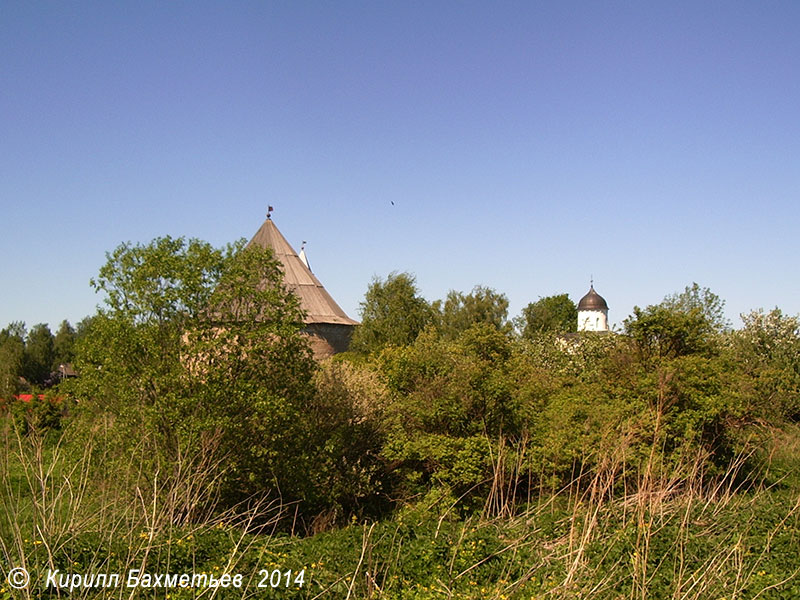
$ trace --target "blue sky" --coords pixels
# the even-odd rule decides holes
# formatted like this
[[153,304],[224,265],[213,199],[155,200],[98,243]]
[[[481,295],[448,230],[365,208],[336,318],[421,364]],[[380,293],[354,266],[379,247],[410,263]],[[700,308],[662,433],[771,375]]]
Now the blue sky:
[[162,235],[197,237],[219,245],[254,234],[271,203],[276,224],[296,249],[304,239],[312,268],[343,308],[353,317],[371,279],[397,270],[414,273],[423,295],[432,300],[482,283],[508,295],[513,316],[538,297],[566,292],[576,301],[587,291],[590,275],[609,304],[612,324],[695,281],[725,298],[729,319],[759,306],[800,313],[798,266],[800,217],[800,2],[685,2],[134,2],[1,2],[0,8],[0,324],[79,321],[102,300],[88,286],[109,251],[124,241],[145,242]]

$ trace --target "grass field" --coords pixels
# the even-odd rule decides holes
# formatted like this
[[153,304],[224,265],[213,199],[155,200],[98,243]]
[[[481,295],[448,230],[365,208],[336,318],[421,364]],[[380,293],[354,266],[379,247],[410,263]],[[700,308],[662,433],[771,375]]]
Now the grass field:
[[[760,480],[744,484],[734,463],[727,474],[695,486],[682,481],[649,480],[646,472],[640,474],[636,493],[626,494],[614,469],[586,475],[563,489],[518,503],[467,508],[445,491],[436,489],[378,522],[359,522],[307,536],[291,534],[293,507],[264,502],[191,524],[177,521],[171,502],[181,503],[180,493],[146,497],[140,490],[98,486],[89,476],[92,452],[69,449],[56,437],[21,436],[6,426],[0,463],[0,599],[61,597],[80,598],[367,598],[410,599],[435,598],[763,599],[800,597],[800,432],[795,428],[770,431],[747,459],[762,464]],[[224,582],[223,575],[242,575],[238,586],[181,588],[177,576],[167,588],[171,575],[205,575],[207,581]],[[26,588],[15,591],[7,580],[13,567],[27,568],[32,580]],[[119,585],[100,586],[88,577],[119,573]],[[138,587],[125,586],[131,570],[137,570]],[[144,574],[165,575],[160,582],[146,581]]]

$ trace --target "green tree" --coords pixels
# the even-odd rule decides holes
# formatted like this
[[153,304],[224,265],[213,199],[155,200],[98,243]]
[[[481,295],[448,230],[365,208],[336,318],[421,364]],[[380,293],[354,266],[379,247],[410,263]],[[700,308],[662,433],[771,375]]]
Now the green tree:
[[695,282],[690,286],[686,286],[685,291],[667,296],[661,304],[666,308],[686,313],[697,310],[716,332],[721,332],[730,328],[730,323],[724,314],[725,302],[708,288],[702,288]]
[[524,338],[531,339],[543,333],[562,333],[575,332],[577,327],[577,309],[575,304],[566,293],[541,298],[537,301],[531,303],[524,308],[517,324]]
[[652,305],[642,309],[637,306],[633,308],[633,315],[624,321],[625,331],[632,339],[640,357],[645,361],[652,359],[673,358],[698,353],[706,353],[713,348],[713,327],[698,308],[693,308],[687,312],[673,309],[663,305]]
[[23,366],[23,372],[26,379],[31,383],[37,385],[44,385],[50,374],[54,359],[54,351],[53,336],[47,324],[37,324],[29,332],[26,339]]
[[105,295],[105,306],[82,327],[76,349],[76,362],[82,375],[79,381],[81,391],[115,411],[144,402],[151,404],[173,390],[182,372],[181,352],[183,348],[181,338],[186,328],[199,321],[224,268],[226,254],[203,242],[166,237],[157,239],[147,245],[123,244],[107,255],[107,262],[91,282],[96,291]]
[[776,308],[768,312],[757,310],[741,316],[744,324],[743,328],[732,333],[731,338],[736,364],[750,378],[752,390],[751,398],[758,418],[773,416],[800,421],[800,320],[796,317],[784,315],[780,309]]
[[691,286],[687,286],[684,292],[667,296],[661,303],[644,308],[634,307],[634,314],[624,321],[625,332],[632,338],[641,357],[646,360],[652,358],[671,358],[699,353],[711,353],[719,349],[721,342],[720,334],[727,325],[722,310],[724,303],[721,299],[706,288],[700,288],[696,283]]
[[[76,342],[84,336],[90,329],[91,325],[94,320],[96,315],[90,315],[85,317],[80,321],[77,324],[75,328],[75,340]],[[74,353],[74,346],[73,348],[73,355]]]
[[509,301],[505,295],[487,287],[481,286],[475,286],[469,294],[453,291],[449,292],[443,306],[438,301],[435,308],[440,308],[440,329],[443,336],[448,339],[455,339],[475,324],[484,323],[500,331],[510,332],[511,326],[507,318]]
[[61,364],[73,363],[74,357],[75,330],[67,320],[63,320],[53,340],[53,347],[54,357],[52,366],[52,370],[57,370]]
[[20,391],[20,383],[19,379],[22,375],[25,346],[24,341],[26,333],[24,323],[20,322],[13,322],[0,332],[0,399],[8,399]]
[[685,468],[693,460],[701,461],[711,474],[716,468],[725,468],[734,455],[736,446],[735,425],[747,418],[747,407],[740,392],[740,377],[730,360],[726,339],[722,332],[721,300],[713,294],[694,285],[679,294],[667,296],[661,303],[643,308],[635,307],[633,313],[624,323],[628,346],[626,351],[616,353],[609,363],[601,391],[605,394],[612,390],[614,406],[635,408],[626,418],[626,429],[647,433],[640,441],[654,448],[659,448],[661,468]]
[[163,474],[154,493],[185,488],[194,489],[202,500],[180,510],[180,518],[190,518],[219,495],[228,503],[256,494],[281,493],[285,499],[311,497],[313,483],[307,476],[311,451],[306,445],[309,424],[302,411],[313,395],[312,377],[315,367],[306,339],[301,335],[303,316],[298,299],[283,287],[282,271],[271,252],[258,247],[217,250],[204,242],[166,237],[144,245],[122,244],[109,257],[92,285],[106,296],[105,307],[87,323],[76,345],[76,365],[82,376],[71,383],[80,396],[84,418],[110,420],[114,425],[108,440],[117,456],[140,456],[144,480],[120,483],[139,487],[156,485],[148,477],[157,472]]
[[368,288],[364,300],[360,305],[361,323],[354,332],[350,347],[354,352],[369,353],[377,351],[388,345],[404,346],[412,343],[423,329],[429,324],[433,322],[434,312],[429,303],[419,295],[413,275],[406,273],[391,273],[385,281],[375,278]]

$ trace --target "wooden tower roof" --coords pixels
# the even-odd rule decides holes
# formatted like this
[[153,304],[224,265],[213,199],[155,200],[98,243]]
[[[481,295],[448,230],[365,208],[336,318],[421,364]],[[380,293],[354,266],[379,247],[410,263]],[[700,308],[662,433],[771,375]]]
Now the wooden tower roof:
[[284,283],[287,289],[296,294],[300,300],[301,306],[306,313],[305,323],[355,325],[359,323],[348,317],[279,231],[269,216],[250,241],[248,247],[254,244],[266,248],[271,248],[275,257],[280,262],[284,275]]

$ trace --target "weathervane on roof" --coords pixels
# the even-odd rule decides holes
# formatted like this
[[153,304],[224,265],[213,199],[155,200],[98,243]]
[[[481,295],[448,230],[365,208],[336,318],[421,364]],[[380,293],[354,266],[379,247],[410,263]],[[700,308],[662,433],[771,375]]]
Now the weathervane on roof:
[[270,205],[268,205],[267,218],[267,219],[271,219],[271,212],[275,209]]

